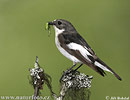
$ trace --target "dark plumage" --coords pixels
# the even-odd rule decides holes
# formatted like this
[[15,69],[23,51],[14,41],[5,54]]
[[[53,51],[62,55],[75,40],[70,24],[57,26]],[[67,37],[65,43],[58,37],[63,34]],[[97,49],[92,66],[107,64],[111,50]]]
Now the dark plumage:
[[75,65],[78,63],[85,64],[89,66],[91,68],[97,72],[101,75],[104,76],[105,73],[104,70],[107,71],[112,72],[110,73],[114,74],[117,79],[121,80],[121,78],[109,67],[100,59],[97,57],[95,53],[88,44],[76,30],[71,23],[67,21],[62,19],[57,19],[59,20],[55,20],[52,22],[50,22],[50,25],[53,25],[55,30],[56,37],[55,39],[57,47],[61,53],[69,59],[72,60]]

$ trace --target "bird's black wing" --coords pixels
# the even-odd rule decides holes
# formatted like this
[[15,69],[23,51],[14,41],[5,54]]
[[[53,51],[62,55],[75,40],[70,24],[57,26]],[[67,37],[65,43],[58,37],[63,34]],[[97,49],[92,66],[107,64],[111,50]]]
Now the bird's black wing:
[[[117,74],[108,66],[100,59],[97,57],[95,53],[88,44],[82,37],[83,36],[79,36],[81,35],[77,33],[68,33],[64,32],[62,35],[58,35],[62,38],[60,42],[62,42],[62,47],[67,51],[77,58],[81,61],[88,65],[90,67],[103,76],[104,76],[105,72],[104,73],[103,69],[99,68],[101,67],[99,66],[94,65],[95,60],[96,61],[105,67],[109,70],[120,80],[121,80],[121,79],[118,74]],[[79,51],[75,50],[69,50],[69,49],[66,45],[70,43],[76,43],[82,45],[85,49],[86,47],[87,51],[92,55],[90,57],[88,54],[88,58],[93,62],[91,63],[86,59],[85,59],[81,53]]]
[[66,40],[65,43],[68,44],[73,42],[81,45],[87,49],[92,55],[95,55],[94,51],[93,51],[86,41],[84,40],[80,34],[76,33],[72,33],[66,34],[64,31],[63,36],[65,39]]
[[[105,72],[100,68],[96,66],[91,62],[84,57],[80,52],[79,50],[75,50],[68,48],[68,46],[67,45],[71,43],[76,43],[82,45],[84,44],[79,40],[81,39],[78,39],[78,37],[72,34],[71,35],[69,34],[70,35],[66,34],[60,34],[59,36],[58,34],[59,43],[60,41],[60,46],[67,51],[67,52],[75,57],[82,62],[90,67],[101,75],[104,76]],[[93,59],[94,61],[93,57],[89,56],[92,57],[90,59],[92,60]]]

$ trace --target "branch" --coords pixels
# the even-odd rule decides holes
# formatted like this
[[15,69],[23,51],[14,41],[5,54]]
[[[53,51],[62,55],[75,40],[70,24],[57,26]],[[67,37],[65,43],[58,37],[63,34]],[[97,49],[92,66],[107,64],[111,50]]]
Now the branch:
[[81,73],[78,71],[70,70],[72,71],[70,71],[66,74],[63,73],[63,76],[61,78],[61,83],[60,81],[61,85],[60,95],[58,98],[55,93],[54,96],[53,94],[55,100],[89,100],[90,94],[89,88],[91,87],[91,79],[94,77],[83,74],[85,73]]
[[58,97],[52,90],[51,82],[51,78],[48,74],[44,73],[44,71],[40,66],[38,62],[38,57],[36,57],[36,62],[35,60],[34,68],[30,69],[29,72],[30,70],[31,81],[34,88],[34,96],[33,100],[37,100],[37,98],[39,95],[40,90],[44,89],[43,88],[44,82],[48,87],[49,89],[51,94],[54,98],[54,100],[89,100],[90,96],[91,93],[89,89],[91,86],[91,81],[93,77],[91,76],[86,75],[83,73],[78,72],[80,71],[74,70],[68,70],[70,71],[66,70],[65,73],[64,71],[62,77],[60,79],[60,87],[61,87],[60,91],[60,95]]
[[34,88],[34,95],[33,100],[37,100],[37,98],[39,95],[40,90],[44,89],[43,88],[44,82],[46,84],[51,91],[52,93],[51,81],[51,77],[47,74],[43,72],[45,71],[41,68],[40,67],[39,63],[38,62],[38,58],[36,55],[36,60],[34,66],[34,68],[30,69],[29,69],[31,77],[32,84]]

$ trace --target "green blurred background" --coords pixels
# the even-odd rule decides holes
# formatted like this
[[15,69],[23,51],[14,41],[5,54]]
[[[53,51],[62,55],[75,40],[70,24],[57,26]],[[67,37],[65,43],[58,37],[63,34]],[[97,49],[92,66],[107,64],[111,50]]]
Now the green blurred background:
[[[25,96],[23,95],[29,96],[33,94],[33,87],[29,84],[28,77],[29,73],[28,69],[32,68],[35,60],[35,56],[39,56],[39,61],[40,65],[44,68],[45,72],[51,75],[53,80],[52,84],[53,86],[53,90],[57,93],[59,93],[59,86],[60,88],[59,79],[63,70],[69,68],[72,64],[72,62],[65,58],[57,49],[54,42],[54,37],[55,37],[53,28],[51,28],[51,35],[52,36],[48,37],[48,33],[45,29],[45,23],[52,20],[61,18],[70,21],[75,26],[77,30],[87,41],[94,50],[99,57],[104,61],[114,70],[122,77],[123,81],[118,81],[112,74],[108,73],[104,78],[98,74],[94,71],[84,65],[80,70],[82,72],[86,74],[95,76],[92,82],[91,93],[91,100],[105,100],[106,96],[118,96],[123,97],[130,96],[130,68],[129,64],[130,56],[130,10],[130,0],[68,0],[0,0],[0,96],[3,95]],[[49,96],[50,94],[48,89],[45,85],[41,95],[45,96]]]

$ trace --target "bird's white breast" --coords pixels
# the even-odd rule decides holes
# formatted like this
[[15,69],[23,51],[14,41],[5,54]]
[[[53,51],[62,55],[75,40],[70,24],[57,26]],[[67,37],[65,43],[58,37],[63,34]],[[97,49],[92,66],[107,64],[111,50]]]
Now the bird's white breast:
[[66,57],[75,63],[81,62],[77,59],[77,58],[71,55],[65,50],[61,47],[59,42],[58,35],[62,33],[64,30],[65,29],[60,30],[54,26],[55,32],[55,42],[56,46],[61,53]]

